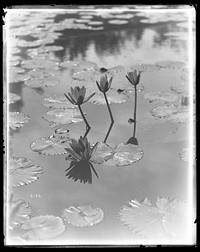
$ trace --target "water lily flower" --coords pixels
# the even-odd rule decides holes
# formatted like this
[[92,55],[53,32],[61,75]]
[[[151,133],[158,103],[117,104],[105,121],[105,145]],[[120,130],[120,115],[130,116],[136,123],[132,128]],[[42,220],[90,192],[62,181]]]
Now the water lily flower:
[[107,75],[103,75],[105,76],[100,77],[100,81],[99,84],[96,80],[96,83],[98,87],[101,92],[106,93],[110,88],[112,81],[113,77],[111,77],[108,81]]
[[141,71],[134,70],[133,72],[128,72],[126,76],[126,77],[129,81],[131,84],[135,86],[139,84]]
[[66,98],[72,103],[72,104],[80,106],[80,105],[85,103],[91,98],[95,95],[95,92],[90,95],[86,98],[85,99],[86,89],[83,85],[81,88],[79,86],[75,86],[73,89],[71,86],[71,94],[69,91],[67,96],[65,93]]

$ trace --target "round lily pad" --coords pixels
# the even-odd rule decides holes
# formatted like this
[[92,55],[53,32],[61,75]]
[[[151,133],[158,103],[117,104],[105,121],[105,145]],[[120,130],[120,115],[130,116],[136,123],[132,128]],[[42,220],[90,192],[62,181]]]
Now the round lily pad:
[[9,83],[13,83],[22,82],[26,81],[31,78],[28,74],[18,73],[12,72],[14,73],[10,73],[8,79]]
[[84,61],[80,62],[77,66],[78,71],[83,70],[93,70],[97,68],[97,64],[94,62],[87,61]]
[[64,95],[62,96],[57,97],[55,94],[53,97],[47,97],[43,100],[45,101],[43,104],[44,106],[49,108],[52,109],[65,109],[72,108],[76,107],[76,106],[70,103]]
[[83,120],[80,113],[77,109],[55,109],[47,112],[43,117],[43,119],[51,123],[52,127],[55,127],[61,124],[65,124],[76,123],[83,121]]
[[108,23],[110,24],[121,25],[126,24],[129,22],[127,20],[123,20],[113,19],[114,20],[109,20]]
[[22,66],[23,67],[29,69],[35,69],[42,68],[47,69],[52,68],[58,65],[58,63],[57,62],[45,59],[41,59],[35,60],[37,59],[32,59],[30,60],[26,60],[21,62]]
[[185,108],[181,108],[177,110],[178,111],[170,115],[166,118],[169,121],[175,123],[180,123],[189,122],[189,110],[188,108],[184,109]]
[[135,64],[137,65],[132,65],[130,68],[134,70],[145,72],[152,72],[160,70],[160,67],[152,64]]
[[112,159],[113,160],[115,165],[118,166],[127,166],[138,161],[143,157],[144,153],[141,148],[136,145],[132,144],[127,144],[121,143],[115,148],[115,152]]
[[25,85],[33,88],[38,88],[45,87],[54,86],[58,84],[59,84],[59,82],[58,78],[54,77],[55,76],[51,76],[49,77],[41,78],[31,79],[24,82]]
[[43,168],[41,166],[34,164],[34,162],[23,157],[11,157],[9,161],[9,181],[11,186],[13,187],[17,187],[22,186],[35,182],[43,172]]
[[20,226],[29,219],[32,212],[32,210],[29,204],[28,203],[21,199],[14,199],[14,198],[13,194],[11,194],[8,206],[8,225],[9,229],[13,229]]
[[8,104],[10,104],[15,103],[15,102],[20,100],[22,98],[20,96],[14,93],[9,93],[8,98]]
[[165,198],[157,198],[156,205],[153,205],[150,200],[146,199],[139,203],[137,200],[132,200],[129,202],[129,206],[124,206],[119,213],[119,217],[123,224],[129,228],[134,232],[146,238],[151,239],[170,241],[173,238],[179,239],[188,236],[186,231],[188,227],[187,217],[188,213],[188,206],[184,203],[175,199]]
[[[116,91],[118,90],[110,89],[106,94],[108,101],[109,104],[114,103],[123,103],[127,101],[128,97],[124,93],[120,93]],[[103,93],[99,92],[95,94],[89,101],[89,102],[99,105],[106,105],[106,101],[104,96]]]
[[52,68],[51,71],[50,71],[46,69],[32,69],[34,70],[30,70],[28,73],[31,77],[32,78],[41,78],[53,76],[58,76],[59,74],[59,70],[58,72],[55,68],[54,71]]
[[66,154],[67,152],[65,148],[69,148],[69,142],[70,138],[68,137],[64,137],[56,135],[57,136],[53,135],[52,136],[40,138],[33,142],[30,146],[31,150],[38,153],[38,154],[49,155],[49,156],[60,155]]
[[181,69],[185,68],[185,64],[184,62],[176,61],[161,61],[159,62],[158,62],[154,65],[161,67],[161,68],[176,69]]
[[30,116],[27,115],[23,113],[17,112],[9,112],[9,127],[14,130],[15,130],[24,126],[24,124],[29,122],[30,120]]
[[95,208],[90,205],[86,205],[82,206],[76,206],[78,207],[71,206],[64,209],[63,214],[63,220],[67,223],[69,223],[74,226],[81,227],[92,226],[99,223],[103,220],[104,216],[104,215],[103,211],[99,208]]
[[51,215],[47,215],[45,216],[38,216],[31,218],[24,223],[21,227],[22,229],[27,230],[24,234],[23,232],[22,238],[29,240],[40,240],[49,239],[55,237],[56,237],[65,231],[65,226],[61,218]]
[[64,68],[71,69],[72,69],[76,68],[79,63],[78,61],[68,61],[70,60],[62,62],[59,64],[59,65]]
[[74,72],[74,74],[72,76],[73,79],[82,80],[92,80],[94,81],[95,72],[92,70],[82,70]]
[[94,154],[90,160],[95,163],[101,164],[105,161],[106,161],[112,157],[114,152],[112,148],[108,145],[106,143],[100,142],[99,142],[97,146],[97,148]]
[[167,117],[168,116],[172,115],[172,114],[177,112],[177,108],[173,105],[163,105],[165,106],[160,106],[153,109],[151,112],[154,117],[163,118]]
[[91,21],[87,24],[92,25],[102,25],[104,23],[101,21]]
[[170,89],[178,94],[183,93],[185,93],[189,91],[189,87],[186,82],[180,82],[182,83],[177,83],[171,86]]
[[149,100],[149,102],[152,102],[156,100],[167,102],[174,102],[178,100],[179,98],[178,96],[172,93],[160,92],[150,92],[152,93],[148,93],[144,95],[144,98]]

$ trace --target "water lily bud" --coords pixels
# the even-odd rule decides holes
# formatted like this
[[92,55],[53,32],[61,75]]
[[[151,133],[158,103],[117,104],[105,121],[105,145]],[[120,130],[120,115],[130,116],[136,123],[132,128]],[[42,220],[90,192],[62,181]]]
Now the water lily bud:
[[128,72],[126,76],[126,77],[133,86],[134,84],[134,86],[139,84],[141,71],[137,71],[135,70],[132,72]]
[[105,75],[100,78],[100,83],[96,81],[98,87],[101,92],[105,93],[110,89],[113,77],[111,77],[108,81],[107,75]]

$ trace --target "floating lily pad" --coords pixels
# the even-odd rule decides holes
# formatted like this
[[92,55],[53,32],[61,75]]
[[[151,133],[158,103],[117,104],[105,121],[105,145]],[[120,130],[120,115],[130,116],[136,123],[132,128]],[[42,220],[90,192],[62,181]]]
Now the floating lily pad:
[[102,164],[103,162],[108,160],[108,159],[112,158],[114,152],[112,148],[109,145],[105,144],[107,143],[99,142],[96,150],[94,154],[91,159],[91,162],[98,163],[98,164]]
[[43,50],[48,52],[59,51],[64,49],[64,47],[62,46],[57,46],[53,45],[55,46],[46,46],[42,47]]
[[113,148],[106,144],[101,142],[102,143],[99,143],[95,152],[91,159],[91,162],[101,164],[106,161],[109,165],[118,166],[118,167],[131,165],[133,163],[138,161],[142,158],[144,153],[143,152],[141,148],[136,145],[130,144],[126,144],[122,143]]
[[14,130],[15,130],[24,126],[24,124],[29,122],[30,120],[30,116],[27,115],[23,113],[17,112],[9,112],[9,127]]
[[61,62],[59,65],[64,68],[71,69],[72,69],[76,68],[79,63],[78,61],[63,61],[65,62]]
[[42,78],[32,79],[28,80],[24,82],[25,85],[33,88],[39,88],[44,87],[55,86],[60,83],[59,82],[58,78],[51,76],[49,77]]
[[34,70],[30,70],[28,73],[31,77],[32,78],[41,78],[53,76],[57,76],[59,75],[59,71],[56,71],[56,68],[55,70],[51,69],[51,71],[50,71],[46,69],[32,69]]
[[92,25],[102,25],[104,23],[101,21],[91,21],[87,24]]
[[109,20],[108,23],[110,24],[121,25],[126,24],[129,22],[127,20],[123,20],[113,19],[114,20]]
[[31,150],[38,153],[38,154],[49,155],[53,156],[56,155],[62,155],[67,153],[67,152],[65,148],[69,148],[69,142],[70,138],[65,136],[65,137],[60,136],[56,135],[52,135],[52,136],[40,138],[33,142],[30,146]]
[[179,94],[181,93],[185,93],[189,91],[189,87],[186,82],[180,82],[182,83],[178,83],[171,86],[170,89],[175,92]]
[[20,100],[22,98],[16,94],[12,93],[9,93],[8,98],[8,104],[10,104],[15,103],[15,102]]
[[90,205],[83,205],[85,206],[80,206],[76,207],[72,206],[65,208],[63,212],[63,218],[65,222],[69,223],[74,226],[81,227],[92,226],[102,221],[104,216],[104,215],[103,211],[99,208],[95,208]]
[[125,14],[118,14],[114,16],[115,18],[124,19],[130,19],[134,17],[134,15],[129,13]]
[[23,200],[19,199],[17,200],[13,199],[13,194],[11,194],[10,200],[8,206],[8,215],[9,229],[12,229],[20,226],[29,219],[32,211],[30,205],[26,202]]
[[171,122],[176,123],[181,123],[188,122],[189,120],[189,110],[187,107],[186,109],[182,108],[183,109],[178,109],[177,112],[174,113],[168,116],[166,119]]
[[119,65],[120,66],[116,66],[108,69],[108,73],[112,75],[114,75],[114,74],[123,72],[125,70],[124,67]]
[[52,127],[55,127],[61,124],[65,124],[76,123],[83,121],[83,120],[80,113],[77,109],[54,109],[56,110],[51,110],[46,113],[43,117],[43,119],[51,123]]
[[160,70],[160,67],[152,64],[139,64],[131,66],[131,69],[144,72],[152,72]]
[[9,75],[8,79],[9,83],[13,83],[22,82],[26,81],[31,78],[28,74],[18,73],[12,72],[14,73],[9,74]]
[[58,65],[58,63],[57,62],[45,59],[41,59],[35,60],[37,59],[31,59],[33,60],[28,60],[22,61],[22,67],[29,69],[34,69],[43,68],[47,69],[52,68]]
[[154,65],[161,67],[161,68],[176,69],[182,69],[186,67],[184,66],[186,66],[184,62],[174,61],[162,61],[158,62]]
[[81,70],[93,70],[97,68],[97,64],[94,62],[87,61],[83,61],[81,62],[77,65],[77,69],[80,71]]
[[156,205],[153,205],[150,200],[146,199],[140,203],[136,200],[131,200],[129,203],[130,206],[124,206],[119,213],[119,217],[123,224],[130,228],[133,232],[143,236],[149,239],[159,239],[170,240],[173,238],[179,239],[180,238],[187,237],[188,219],[188,206],[184,203],[175,199],[165,198],[157,198]]
[[118,166],[127,166],[138,161],[142,158],[144,154],[141,148],[136,145],[131,144],[127,144],[121,143],[115,148],[115,152],[112,159],[113,160],[115,165]]
[[76,71],[72,76],[73,79],[82,80],[93,80],[94,83],[94,79],[95,73],[93,70],[79,70],[81,71]]
[[43,168],[41,166],[34,164],[34,162],[23,157],[11,157],[9,161],[9,180],[12,187],[17,187],[27,185],[36,181],[43,172]]
[[144,95],[144,98],[149,100],[149,102],[152,102],[156,100],[167,102],[174,102],[178,100],[179,98],[178,96],[172,93],[160,92],[151,92],[153,93],[148,93]]
[[160,106],[153,109],[151,112],[154,117],[162,118],[166,118],[168,116],[172,115],[172,114],[177,112],[177,108],[173,105],[163,105],[165,106]]
[[22,229],[27,230],[22,236],[22,238],[29,240],[40,240],[49,239],[55,237],[59,235],[65,231],[65,226],[61,218],[51,215],[48,215],[44,216],[40,216],[34,217],[26,221],[21,227]]
[[[109,104],[114,103],[123,103],[127,101],[128,97],[124,93],[120,93],[116,91],[118,90],[110,89],[107,93],[106,95],[108,100],[108,102]],[[96,93],[89,101],[89,102],[100,105],[105,105],[106,103],[104,95],[100,92]]]
[[42,104],[46,107],[53,109],[65,109],[72,108],[76,107],[76,106],[70,103],[69,102],[65,96],[61,96],[57,97],[56,95],[52,97],[48,97],[43,100],[46,101]]

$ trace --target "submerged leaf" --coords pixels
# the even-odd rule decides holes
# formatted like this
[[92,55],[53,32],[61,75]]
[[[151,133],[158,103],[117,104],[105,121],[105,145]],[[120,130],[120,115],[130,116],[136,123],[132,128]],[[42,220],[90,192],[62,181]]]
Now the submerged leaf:
[[154,102],[152,101],[158,100],[166,102],[174,102],[178,100],[179,98],[178,96],[172,93],[160,92],[150,92],[152,93],[148,93],[144,95],[144,98],[149,100],[149,102]]
[[17,112],[9,112],[9,127],[13,129],[14,130],[15,130],[24,126],[24,124],[29,122],[30,121],[30,117],[27,115],[23,113]]
[[16,200],[13,200],[13,195],[11,195],[10,201],[8,205],[8,215],[9,229],[13,229],[13,228],[21,226],[21,225],[29,219],[32,211],[30,205],[26,202],[20,199]]
[[[123,93],[121,92],[120,94],[117,90],[111,89],[110,89],[106,96],[107,96],[108,102],[109,104],[114,103],[123,103],[127,101],[128,97]],[[99,93],[96,93],[94,97],[90,99],[90,102],[98,105],[106,105],[105,97],[104,96],[102,92],[97,92]]]
[[34,164],[34,162],[23,157],[11,157],[9,161],[9,181],[12,187],[17,187],[22,186],[35,182],[43,172],[43,168],[41,166]]
[[65,226],[61,218],[51,215],[48,215],[44,216],[40,216],[34,217],[26,221],[21,227],[22,229],[27,230],[22,236],[22,238],[29,240],[40,240],[49,239],[55,237],[59,235],[65,231]]
[[49,155],[53,156],[56,155],[62,155],[67,153],[66,148],[69,148],[69,144],[70,138],[65,136],[66,137],[64,137],[57,135],[52,135],[52,136],[40,138],[33,142],[30,146],[31,150],[38,153],[38,154]]
[[160,70],[160,67],[152,64],[139,64],[131,66],[131,69],[143,72],[152,72]]
[[175,199],[165,198],[158,198],[155,206],[147,199],[139,203],[137,200],[131,200],[129,203],[130,206],[124,206],[119,213],[119,217],[123,224],[125,225],[136,233],[150,239],[159,239],[170,240],[173,238],[178,238],[176,239],[187,237],[188,219],[188,214],[189,206],[186,204]]
[[51,110],[46,113],[42,118],[49,122],[53,124],[52,127],[55,127],[61,124],[65,124],[76,123],[83,121],[83,120],[80,113],[77,109],[54,109],[56,110]]
[[92,226],[102,221],[104,216],[104,215],[103,211],[99,208],[95,208],[90,205],[83,205],[85,206],[81,206],[75,207],[71,206],[64,209],[63,213],[63,217],[64,221],[73,225],[74,226],[81,227]]

